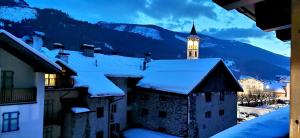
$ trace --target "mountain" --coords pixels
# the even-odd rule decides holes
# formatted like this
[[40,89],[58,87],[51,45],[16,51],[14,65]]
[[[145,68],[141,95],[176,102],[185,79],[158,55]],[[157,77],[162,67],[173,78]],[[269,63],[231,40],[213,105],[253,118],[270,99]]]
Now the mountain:
[[[100,22],[93,24],[87,22],[75,20],[65,13],[54,9],[42,9],[32,8],[22,0],[5,0],[0,2],[0,27],[9,31],[19,37],[29,35],[34,31],[41,31],[45,33],[45,46],[51,49],[54,42],[58,42],[64,44],[67,50],[80,50],[80,44],[84,43],[93,44],[97,47],[101,47],[105,54],[116,54],[135,57],[143,57],[145,52],[151,52],[153,59],[163,59],[186,58],[186,38],[189,34],[171,31],[154,25],[122,24],[114,23]],[[199,33],[201,40],[200,58],[215,57],[221,57],[237,77],[240,75],[248,75],[262,79],[274,79],[275,75],[289,75],[289,69],[290,59],[286,57],[258,48],[249,44],[231,40],[222,40]]]

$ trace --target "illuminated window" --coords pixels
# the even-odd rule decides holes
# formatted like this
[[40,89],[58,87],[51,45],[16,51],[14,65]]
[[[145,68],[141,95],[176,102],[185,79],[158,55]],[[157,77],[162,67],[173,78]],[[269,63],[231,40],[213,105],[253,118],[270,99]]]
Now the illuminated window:
[[45,74],[45,86],[55,86],[56,82],[56,74]]

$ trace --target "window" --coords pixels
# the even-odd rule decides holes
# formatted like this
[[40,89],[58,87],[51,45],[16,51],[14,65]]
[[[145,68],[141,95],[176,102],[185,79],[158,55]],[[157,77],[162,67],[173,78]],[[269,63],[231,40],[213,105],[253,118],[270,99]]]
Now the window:
[[111,111],[112,113],[116,113],[117,111],[117,105],[116,104],[112,104],[111,107]]
[[167,112],[163,111],[159,111],[159,117],[162,118],[166,118],[167,114]]
[[195,57],[199,56],[198,55],[196,50],[195,53]]
[[97,110],[97,118],[100,118],[104,116],[104,108],[102,107],[98,107]]
[[44,112],[45,116],[45,121],[50,121],[51,122],[54,116],[54,100],[52,99],[48,99],[50,100],[45,100],[44,106],[45,106]]
[[220,93],[220,101],[224,101],[225,92],[223,91],[221,92]]
[[192,53],[193,52],[189,51],[189,57],[192,57]]
[[167,101],[167,97],[165,96],[160,96],[159,99],[161,101]]
[[3,118],[2,127],[2,132],[6,132],[15,131],[19,130],[19,112],[6,112],[8,113],[4,113],[2,114]]
[[222,116],[224,115],[224,110],[222,109],[223,110],[219,110],[219,115]]
[[56,74],[45,74],[45,86],[50,87],[52,87],[56,85],[56,76],[57,78]]
[[46,138],[53,138],[52,132],[53,130],[54,129],[50,126],[44,128],[44,132],[43,137]]
[[205,113],[205,118],[210,118],[211,117],[211,113],[212,112],[208,111],[206,112]]
[[141,97],[142,100],[149,100],[149,96],[146,94],[142,94]]
[[162,127],[158,127],[158,131],[162,132],[166,132],[166,128]]
[[111,132],[112,131],[119,132],[120,130],[120,124],[118,123],[114,123],[116,124],[111,124],[110,127]]
[[211,102],[211,96],[212,94],[208,92],[206,92],[205,95],[205,101],[207,102]]
[[13,80],[14,72],[12,71],[2,71],[1,74],[1,83],[2,89],[0,90],[5,91],[12,91],[13,85]]
[[100,131],[96,133],[96,138],[103,138],[104,136],[103,137],[104,133],[103,131]]
[[148,114],[148,109],[144,108],[142,108],[141,115],[142,116],[147,116]]

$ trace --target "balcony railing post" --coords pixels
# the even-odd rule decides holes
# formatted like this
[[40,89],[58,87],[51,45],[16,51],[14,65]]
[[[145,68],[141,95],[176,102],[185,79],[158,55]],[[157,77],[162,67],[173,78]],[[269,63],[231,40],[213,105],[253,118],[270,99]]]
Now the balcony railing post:
[[0,105],[6,104],[23,103],[32,102],[36,102],[37,98],[37,89],[35,88],[15,88],[11,90],[6,90],[2,89],[0,92],[1,92],[0,103]]

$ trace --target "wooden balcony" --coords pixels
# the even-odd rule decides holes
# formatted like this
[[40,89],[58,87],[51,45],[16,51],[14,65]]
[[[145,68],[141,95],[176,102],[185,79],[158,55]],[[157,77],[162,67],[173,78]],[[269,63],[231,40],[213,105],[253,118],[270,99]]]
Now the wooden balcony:
[[14,88],[12,89],[2,89],[0,92],[0,107],[1,105],[18,104],[32,103],[36,102],[37,93],[37,89],[35,88]]

